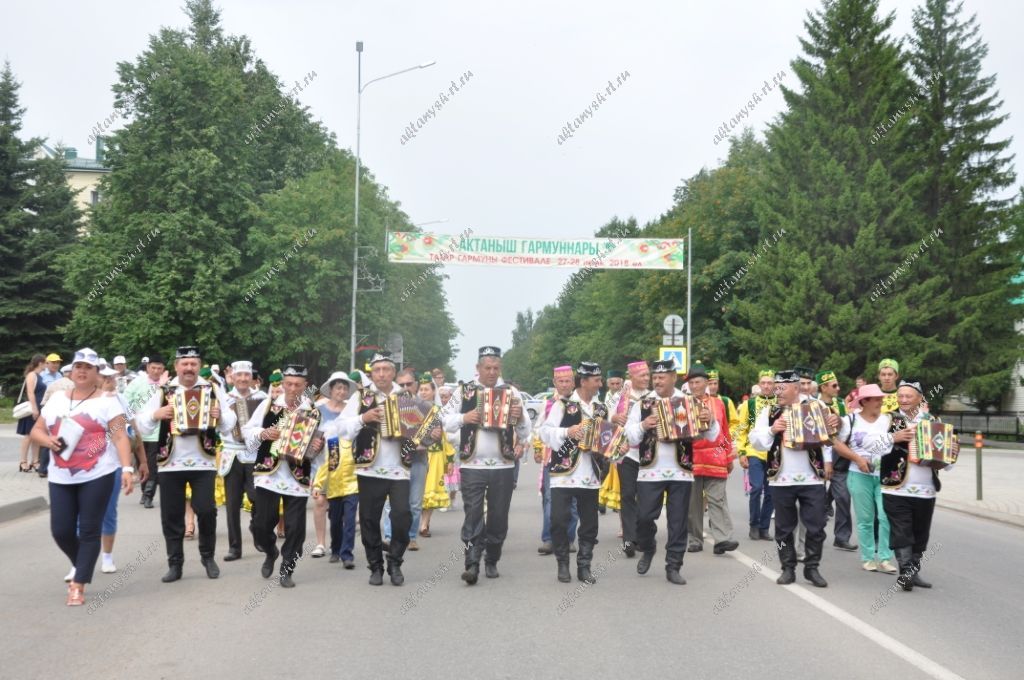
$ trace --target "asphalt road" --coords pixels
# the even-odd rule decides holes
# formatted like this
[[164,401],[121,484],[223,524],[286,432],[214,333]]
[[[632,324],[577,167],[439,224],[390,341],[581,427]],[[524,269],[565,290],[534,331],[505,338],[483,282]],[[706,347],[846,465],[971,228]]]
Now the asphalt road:
[[[936,585],[931,591],[886,594],[895,577],[862,572],[856,555],[832,549],[830,534],[821,571],[831,585],[822,591],[805,584],[777,587],[773,543],[746,540],[746,507],[739,475],[734,473],[729,490],[740,551],[715,557],[710,550],[685,556],[683,588],[665,581],[662,552],[644,578],[635,574],[635,561],[616,551],[617,514],[602,515],[594,568],[601,580],[591,588],[557,583],[553,557],[539,557],[540,502],[536,492],[536,464],[524,466],[514,498],[500,578],[468,587],[461,581],[460,511],[434,515],[431,538],[420,539],[421,551],[407,553],[405,587],[370,587],[360,546],[354,572],[306,555],[296,569],[297,588],[286,591],[259,577],[260,556],[249,547],[242,561],[221,564],[222,578],[209,581],[202,572],[195,541],[186,541],[185,579],[169,585],[159,581],[166,568],[158,510],[143,510],[136,494],[122,500],[115,556],[120,572],[110,575],[97,572],[84,608],[66,608],[63,578],[69,564],[50,538],[47,512],[0,525],[0,609],[5,626],[0,641],[0,678],[177,678],[199,674],[220,680],[272,677],[527,678],[675,677],[732,678],[1019,678],[1024,590],[1018,568],[1024,553],[1022,529],[938,509],[932,531],[932,554],[921,573]],[[0,465],[14,465],[16,439],[0,441]],[[224,554],[226,527],[218,523],[219,556]],[[315,542],[310,516],[306,545]]]

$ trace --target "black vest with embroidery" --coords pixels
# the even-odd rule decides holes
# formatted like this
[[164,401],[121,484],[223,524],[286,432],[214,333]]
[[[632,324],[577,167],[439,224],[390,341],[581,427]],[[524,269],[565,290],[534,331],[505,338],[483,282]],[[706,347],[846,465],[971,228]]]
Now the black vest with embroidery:
[[[650,430],[645,430],[638,448],[639,460],[639,467],[644,468],[651,467],[656,462],[658,441],[657,436],[657,428]],[[693,455],[692,442],[688,441],[666,442],[674,445],[677,464],[684,470],[693,471]],[[653,391],[640,401],[640,421],[644,420],[655,413],[654,405],[659,398]]]
[[[374,422],[365,424],[356,435],[352,447],[352,453],[355,464],[358,469],[368,468],[374,463],[380,451],[381,442],[380,423]],[[359,392],[359,416],[379,406],[375,392],[368,388],[361,388]],[[414,448],[408,445],[408,440],[399,441],[400,451],[399,459],[401,466],[408,470],[411,466],[416,452]]]
[[[158,466],[163,466],[170,460],[177,437],[171,434],[171,420],[161,420],[158,433],[158,448],[156,459]],[[216,427],[210,427],[195,435],[180,435],[182,436],[198,436],[200,452],[209,459],[214,460],[216,456],[216,450],[220,437]],[[178,386],[164,385],[161,389],[160,408],[167,406]],[[212,399],[211,406],[219,406],[215,390],[210,386]]]
[[[769,481],[774,481],[780,471],[782,463],[782,442],[784,433],[776,433],[772,444],[767,453],[767,477]],[[816,477],[820,480],[825,479],[824,458],[822,447],[809,447],[805,451]],[[770,409],[768,416],[769,428],[783,413],[784,408],[774,404]]]
[[[480,429],[477,425],[470,424],[460,426],[459,460],[464,462],[472,459],[475,454],[478,435]],[[494,431],[488,431],[499,435],[501,457],[512,463],[515,459],[514,450],[514,427],[508,427],[500,432]],[[461,386],[461,414],[468,413],[477,408],[477,385],[473,383],[466,383]]]
[[[558,450],[552,450],[550,459],[548,463],[548,470],[550,475],[564,476],[571,475],[576,469],[584,452],[579,451],[580,440],[567,437]],[[573,401],[567,398],[559,398],[563,406],[563,415],[559,427],[568,428],[580,424],[583,419],[583,412],[579,402]],[[603,479],[608,469],[602,456],[591,454],[589,458],[594,476],[598,479]],[[595,416],[607,418],[607,409],[603,404],[592,402],[591,407]]]
[[[908,477],[910,464],[908,443],[893,442],[892,450],[882,456],[879,466],[880,478],[880,484],[883,488],[894,489],[900,489],[906,482]],[[914,427],[902,412],[891,412],[890,435],[909,427]],[[939,479],[938,471],[933,468],[931,471],[933,484],[938,493],[941,489],[941,483]]]
[[[274,456],[271,449],[275,441],[265,440],[261,442],[253,469],[253,474],[271,474],[275,472],[281,463],[281,458]],[[289,413],[285,408],[277,405],[271,401],[264,415],[262,422],[263,429],[278,426]],[[295,465],[291,460],[286,460],[289,469],[295,479],[302,487],[310,487],[311,460],[306,458],[301,465]],[[268,397],[269,401],[273,397]]]

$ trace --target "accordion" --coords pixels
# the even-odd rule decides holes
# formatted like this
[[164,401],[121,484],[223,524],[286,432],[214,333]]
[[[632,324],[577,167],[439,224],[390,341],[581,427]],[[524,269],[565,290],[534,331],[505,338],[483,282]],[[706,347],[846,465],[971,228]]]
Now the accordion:
[[212,418],[211,411],[215,398],[212,387],[207,385],[176,391],[168,398],[173,408],[173,417],[171,421],[171,434],[176,436],[197,434],[216,425],[216,419]]
[[320,411],[314,408],[310,409],[300,408],[294,411],[283,413],[276,426],[281,430],[281,437],[275,441],[270,453],[284,459],[293,465],[300,466],[309,461],[316,456],[309,456],[309,447],[319,428],[321,417]]
[[507,386],[499,386],[491,388],[482,387],[477,390],[477,404],[476,408],[480,416],[480,428],[487,430],[504,430],[516,424],[516,419],[511,418],[510,411],[511,407],[519,401]]
[[783,440],[784,446],[793,449],[800,449],[804,450],[829,444],[836,432],[828,428],[826,419],[830,412],[828,408],[815,399],[788,406],[785,412],[787,419],[787,426]]
[[955,437],[953,426],[936,420],[922,420],[917,424],[914,437],[910,440],[908,448],[910,462],[929,466],[935,469],[942,469],[957,462],[957,455],[953,453],[953,444]]
[[583,431],[579,444],[579,450],[594,453],[600,452],[607,447],[611,439],[613,427],[607,420],[607,408],[602,404],[593,404],[593,417],[584,417],[580,423]]
[[690,395],[657,398],[654,405],[654,411],[657,418],[657,438],[661,441],[683,441],[697,438],[710,427],[710,423],[704,423],[699,420],[699,413],[702,405],[699,399]]
[[384,417],[380,424],[380,436],[385,439],[402,439],[410,441],[417,448],[426,448],[433,444],[433,440],[429,437],[430,430],[436,426],[440,409],[437,405],[408,394],[391,394],[383,401]]
[[237,417],[237,421],[232,433],[236,441],[243,442],[243,437],[241,429],[250,419],[252,414],[260,404],[262,400],[256,399],[252,399],[236,398],[232,405]]

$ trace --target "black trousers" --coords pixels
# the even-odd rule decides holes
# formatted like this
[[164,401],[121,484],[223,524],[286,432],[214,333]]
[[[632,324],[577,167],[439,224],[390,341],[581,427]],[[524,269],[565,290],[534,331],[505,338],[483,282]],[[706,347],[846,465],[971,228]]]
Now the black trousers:
[[775,509],[775,539],[780,551],[780,562],[785,566],[796,568],[795,531],[799,522],[806,527],[805,553],[804,568],[819,567],[821,559],[822,548],[826,535],[825,484],[809,484],[807,485],[773,486],[771,491]]
[[280,507],[282,500],[284,505],[284,516],[285,534],[280,553],[281,557],[280,574],[292,574],[298,558],[302,556],[306,533],[306,512],[308,496],[296,496],[277,493],[264,488],[256,488],[255,495],[253,524],[254,535],[267,556],[277,555],[276,541],[277,537],[275,529],[280,518]]
[[932,520],[937,498],[916,498],[882,493],[883,508],[888,518],[890,527],[890,548],[895,549],[911,546],[914,554],[922,554],[927,550]]
[[161,471],[157,474],[160,492],[160,508],[162,529],[165,540],[169,565],[180,565],[184,563],[183,543],[185,528],[185,486],[187,482],[191,489],[191,504],[196,516],[200,557],[206,558],[214,556],[216,543],[216,523],[217,511],[215,503],[215,479],[217,475],[215,470],[204,470]]
[[561,559],[569,559],[569,534],[568,529],[571,518],[572,499],[576,499],[579,521],[578,533],[580,554],[590,554],[594,545],[598,544],[598,509],[599,489],[562,488],[552,487],[550,491],[551,497],[551,534],[555,556]]
[[[224,478],[226,500],[225,504],[229,551],[240,555],[242,551],[241,512],[243,501],[243,493],[248,496],[251,502],[255,503],[255,490],[253,482],[253,464],[240,462],[236,459],[232,464],[228,473]],[[254,516],[250,521],[249,527],[252,532],[254,521]]]
[[[466,545],[466,564],[478,564],[481,554],[486,550],[486,563],[497,563],[501,556],[502,548],[508,529],[508,517],[515,480],[515,468],[484,469],[462,468],[460,488],[463,494],[465,517],[461,532],[461,539]],[[486,519],[484,515],[485,497],[487,508]]]
[[371,571],[383,568],[382,538],[380,525],[385,501],[389,499],[391,509],[390,514],[392,533],[388,556],[389,563],[402,564],[404,554],[409,543],[409,530],[411,526],[410,483],[409,479],[391,479],[357,475],[359,494],[358,512],[361,532],[361,540],[367,555],[368,567]]
[[159,441],[143,442],[149,473],[149,477],[143,485],[142,491],[142,495],[151,499],[155,497],[158,480],[158,467],[156,458],[159,448]]
[[91,582],[95,566],[101,550],[101,529],[104,516],[116,483],[120,484],[120,475],[111,473],[87,482],[75,484],[61,484],[49,483],[51,532],[56,543],[75,567],[74,582],[86,584]]
[[619,465],[618,471],[620,482],[621,505],[620,512],[624,543],[637,544],[637,520],[638,516],[637,481],[639,469],[638,462],[628,458],[624,458]]
[[847,485],[848,471],[838,472],[834,471],[829,484],[829,493],[835,504],[834,537],[836,541],[849,543],[852,536],[853,526],[853,518],[851,510],[851,496]]
[[667,492],[666,514],[668,529],[668,534],[666,546],[666,565],[674,567],[681,567],[687,546],[688,517],[693,481],[666,480],[638,482],[638,508],[637,535],[638,547],[643,553],[656,553],[656,523],[661,514],[663,496]]

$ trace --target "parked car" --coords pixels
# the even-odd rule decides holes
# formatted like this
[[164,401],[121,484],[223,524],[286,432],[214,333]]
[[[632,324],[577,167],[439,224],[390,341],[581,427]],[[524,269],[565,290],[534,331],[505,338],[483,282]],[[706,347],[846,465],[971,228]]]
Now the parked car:
[[534,426],[538,425],[539,416],[543,413],[544,402],[552,396],[553,392],[544,392],[528,398],[524,392],[524,406]]

